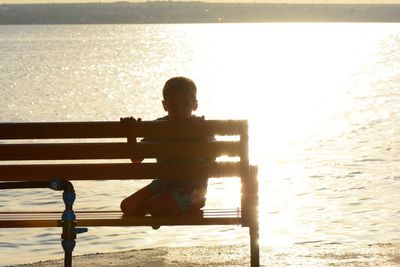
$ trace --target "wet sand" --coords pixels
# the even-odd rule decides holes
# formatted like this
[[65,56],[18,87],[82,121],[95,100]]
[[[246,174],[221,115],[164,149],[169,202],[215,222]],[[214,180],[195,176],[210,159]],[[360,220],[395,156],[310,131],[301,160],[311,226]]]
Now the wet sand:
[[[120,266],[149,267],[172,266],[249,266],[249,248],[244,245],[233,245],[231,246],[180,247],[171,248],[167,247],[111,253],[101,253],[78,256],[73,257],[73,266],[97,266],[101,267],[109,266],[113,267]],[[326,244],[322,245],[310,244],[301,244],[288,247],[263,247],[261,250],[261,266],[378,266],[400,266],[400,244],[395,244],[387,243],[385,244]],[[63,260],[57,260],[43,261],[30,264],[16,265],[20,267],[48,267],[63,266]]]

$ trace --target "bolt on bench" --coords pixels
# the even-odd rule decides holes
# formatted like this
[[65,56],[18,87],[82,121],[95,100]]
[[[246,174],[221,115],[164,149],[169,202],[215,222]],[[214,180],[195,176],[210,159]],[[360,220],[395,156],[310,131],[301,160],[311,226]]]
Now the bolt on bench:
[[[87,231],[84,227],[95,226],[150,226],[156,229],[161,226],[184,225],[238,225],[249,227],[251,266],[259,266],[258,190],[257,167],[249,165],[248,146],[248,126],[246,120],[197,120],[184,122],[158,121],[145,121],[123,126],[120,122],[52,122],[20,123],[0,123],[0,190],[20,188],[47,188],[63,191],[64,211],[23,212],[25,211],[0,212],[0,228],[62,227],[61,243],[65,252],[64,265],[71,266],[76,234]],[[222,178],[239,178],[241,182],[241,210],[233,209],[203,210],[200,216],[154,217],[148,216],[141,217],[125,216],[119,211],[74,211],[75,193],[72,180],[115,180],[138,179],[194,179],[203,177]],[[127,143],[127,137],[181,139],[185,142],[139,143]],[[187,159],[186,161],[170,163],[144,162],[135,164],[125,161],[132,158],[143,158],[154,159],[158,158]],[[229,136],[218,141],[190,142],[190,137]],[[233,161],[197,162],[189,159],[216,158],[222,156],[233,157]],[[126,160],[118,163],[117,159]]]

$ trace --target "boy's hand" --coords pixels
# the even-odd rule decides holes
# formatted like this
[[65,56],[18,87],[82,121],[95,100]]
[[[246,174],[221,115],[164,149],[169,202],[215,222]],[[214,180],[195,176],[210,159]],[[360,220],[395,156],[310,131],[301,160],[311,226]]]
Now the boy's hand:
[[131,116],[130,117],[126,117],[120,118],[120,122],[125,125],[129,125],[133,123],[140,122],[141,122],[141,118],[139,118],[137,119]]
[[[131,116],[129,117],[120,118],[121,125],[128,126],[128,127],[134,124],[134,123],[141,122],[141,118],[139,118],[137,119]],[[136,143],[136,137],[134,136],[128,136],[127,139],[128,139],[128,143]]]
[[[139,118],[137,119],[131,116],[129,117],[120,118],[120,121],[122,125],[127,126],[129,127],[135,123],[141,122],[141,118]],[[137,143],[136,136],[128,136],[127,139],[128,143],[132,144],[136,144]],[[139,163],[143,160],[141,159],[135,159],[133,158],[131,159],[132,163]]]
[[201,117],[193,117],[194,119],[200,121],[204,121],[205,119],[205,117],[203,116],[199,116]]

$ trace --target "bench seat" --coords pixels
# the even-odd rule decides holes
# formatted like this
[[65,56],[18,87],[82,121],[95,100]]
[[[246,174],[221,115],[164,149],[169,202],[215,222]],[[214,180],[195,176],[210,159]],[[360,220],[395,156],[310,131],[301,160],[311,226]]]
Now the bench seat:
[[[178,225],[239,225],[241,221],[240,215],[240,211],[236,210],[216,210],[211,209],[204,210],[202,216],[181,216],[156,218],[149,216],[142,217],[128,216],[123,216],[122,211],[74,211],[77,218],[77,226],[87,227],[92,226],[119,227],[117,226],[144,226],[163,225],[167,226]],[[12,228],[55,227],[63,227],[61,219],[62,212],[58,211],[51,211],[29,212],[20,211],[18,212],[0,212],[0,228]]]
[[[242,227],[248,227],[250,236],[250,262],[252,267],[259,266],[258,188],[257,175],[257,167],[249,164],[248,141],[248,123],[244,120],[206,120],[201,119],[190,121],[143,121],[127,125],[119,122],[44,122],[22,123],[0,123],[0,190],[42,188],[63,191],[62,198],[65,205],[64,211],[39,211],[0,211],[0,228],[25,228],[58,227],[62,228],[61,241],[65,253],[63,266],[72,267],[72,254],[75,244],[76,234],[86,231],[86,227],[98,227],[149,226],[157,230],[160,226],[189,225],[238,225]],[[203,181],[210,178],[239,179],[241,187],[239,194],[240,204],[238,209],[227,209],[223,206],[217,206],[218,209],[205,209],[194,214],[173,217],[131,216],[123,216],[122,211],[106,211],[91,207],[95,211],[89,211],[87,206],[84,211],[76,211],[73,206],[76,197],[74,185],[75,181],[99,181],[92,186],[105,186],[100,181],[105,180],[145,180],[160,179],[174,182],[187,179]],[[132,163],[130,159],[145,159],[140,163]],[[29,194],[29,189],[26,197],[34,201],[35,195]],[[11,192],[4,195],[8,197],[13,197]],[[125,194],[133,194],[127,188]],[[147,142],[139,142],[142,138]]]

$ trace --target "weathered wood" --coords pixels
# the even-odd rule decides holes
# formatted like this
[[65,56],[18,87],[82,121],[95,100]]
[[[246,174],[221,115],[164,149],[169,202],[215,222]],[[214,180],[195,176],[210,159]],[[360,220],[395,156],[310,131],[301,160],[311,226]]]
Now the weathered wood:
[[247,122],[243,123],[241,132],[240,137],[240,152],[241,174],[241,189],[242,195],[241,199],[242,215],[243,220],[242,224],[245,226],[248,226],[251,215],[248,211],[249,200],[249,196],[248,194],[251,189],[249,185],[249,164],[248,141],[248,126]]
[[161,178],[165,179],[188,178],[192,179],[208,177],[240,177],[240,162],[211,162],[209,163],[188,163],[184,164],[164,163],[143,163],[139,164],[125,163],[109,163],[87,164],[43,164],[21,165],[0,165],[0,181],[25,181],[29,180],[40,181],[47,181],[56,178],[61,178],[69,180],[104,180],[127,179],[150,179]]
[[[77,226],[105,226],[109,227],[126,226],[143,226],[164,225],[168,226],[177,225],[235,225],[240,224],[240,214],[235,210],[222,210],[218,211],[208,210],[204,210],[204,215],[199,217],[193,216],[158,217],[144,216],[146,217],[125,216],[119,211],[109,211],[105,212],[99,211],[79,211],[75,212],[77,219]],[[12,228],[55,227],[62,227],[61,220],[62,212],[0,212],[0,228]]]
[[259,245],[259,223],[258,200],[258,166],[250,166],[250,170],[248,186],[249,187],[246,193],[248,195],[247,202],[248,207],[245,208],[249,215],[248,219],[247,217],[247,222],[249,226],[250,242],[251,267],[258,267],[260,263],[260,259],[259,254],[260,256]]
[[[155,228],[164,225],[241,225],[250,229],[251,266],[259,266],[258,223],[258,196],[257,169],[249,167],[248,138],[248,128],[247,121],[241,120],[219,121],[200,120],[180,122],[162,121],[149,121],[125,125],[119,122],[56,122],[34,123],[0,123],[0,181],[4,189],[25,180],[30,184],[34,181],[47,181],[59,178],[66,180],[100,180],[133,179],[194,179],[236,177],[241,179],[241,209],[229,210],[205,210],[202,216],[156,217],[146,216],[142,217],[122,216],[122,212],[108,211],[94,211],[76,212],[76,222],[76,226],[151,226]],[[0,212],[0,228],[53,227],[63,227],[61,220],[61,212]],[[229,136],[228,140],[236,140],[239,135],[239,141],[211,141],[209,137],[217,135]],[[126,160],[145,158],[156,159],[161,162],[130,163]],[[214,159],[223,156],[236,157],[230,162],[215,162]],[[149,141],[135,144],[125,140],[144,137]],[[71,221],[64,221],[64,230],[72,231],[69,225],[75,223]],[[69,256],[64,258],[69,261],[73,251],[66,252]],[[68,204],[69,208],[68,212],[72,212],[72,204]],[[148,140],[158,140],[157,143]]]
[[228,120],[224,121],[214,120],[197,120],[188,122],[154,121],[144,121],[139,123],[135,123],[128,126],[116,121],[106,122],[47,122],[25,123],[0,123],[0,139],[53,139],[76,138],[121,138],[129,136],[144,137],[176,137],[180,138],[191,137],[198,137],[214,135],[236,135],[240,134],[242,124],[246,121],[239,120]]
[[95,159],[118,159],[141,158],[171,158],[175,159],[202,158],[212,158],[222,156],[235,156],[239,155],[239,142],[185,143],[146,143],[130,144],[122,142],[118,143],[73,143],[29,144],[0,144],[0,160],[66,160]]

